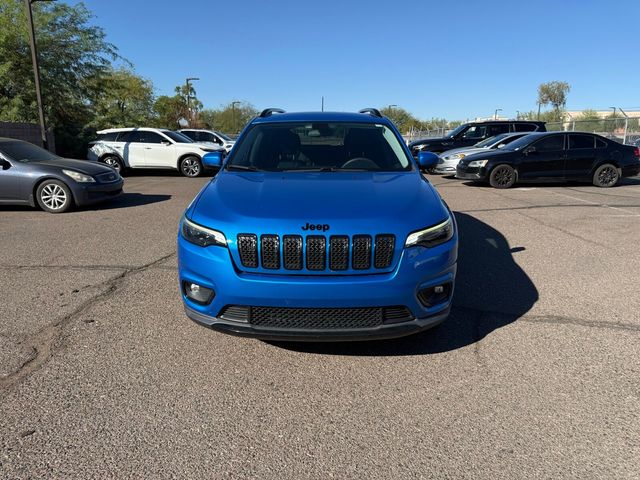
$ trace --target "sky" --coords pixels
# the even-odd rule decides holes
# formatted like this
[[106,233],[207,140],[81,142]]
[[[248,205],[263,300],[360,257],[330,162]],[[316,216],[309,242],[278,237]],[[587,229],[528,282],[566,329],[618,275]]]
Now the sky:
[[87,7],[96,15],[92,22],[106,30],[107,37],[134,66],[137,73],[153,81],[157,95],[171,94],[188,76],[201,78],[193,84],[205,108],[217,108],[236,100],[246,101],[258,108],[279,107],[289,111],[320,110],[323,95],[326,111],[355,111],[365,107],[400,106],[422,119],[443,118],[460,120],[491,116],[500,107],[502,116],[515,117],[517,111],[535,110],[538,84],[553,80],[567,81],[571,86],[566,109],[572,110],[620,108],[640,109],[640,0],[495,0],[421,1],[335,0],[309,1],[253,0],[220,1],[204,0],[84,0]]

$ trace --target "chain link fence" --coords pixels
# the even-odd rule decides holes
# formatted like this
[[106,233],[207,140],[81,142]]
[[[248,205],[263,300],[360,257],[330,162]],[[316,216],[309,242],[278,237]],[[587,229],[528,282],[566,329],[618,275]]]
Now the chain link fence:
[[441,138],[445,136],[454,129],[447,127],[440,127],[435,129],[427,130],[420,130],[412,129],[407,133],[403,135],[404,141],[408,144],[415,140],[429,138]]
[[637,146],[640,141],[640,118],[633,118],[619,117],[615,118],[576,120],[570,119],[569,121],[557,122],[550,122],[546,124],[547,130],[552,131],[577,131],[595,133],[610,139],[624,144]]

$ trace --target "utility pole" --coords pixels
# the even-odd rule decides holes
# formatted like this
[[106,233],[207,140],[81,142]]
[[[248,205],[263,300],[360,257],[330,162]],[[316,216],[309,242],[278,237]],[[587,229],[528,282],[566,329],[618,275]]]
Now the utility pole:
[[519,120],[520,118],[520,111],[518,110],[516,110],[516,120]]
[[25,0],[26,7],[29,26],[29,32],[33,66],[36,95],[40,125],[42,145],[44,149],[48,150],[47,132],[44,111],[40,81],[40,73],[38,61],[38,55],[35,34],[35,30],[33,18],[32,5],[35,1],[53,1],[51,0]]
[[235,106],[236,104],[240,104],[242,102],[237,101],[233,101],[232,104],[232,119],[233,123],[234,133],[237,133],[237,126],[235,110]]
[[187,115],[187,119],[189,123],[190,128],[191,126],[192,120],[192,116],[190,106],[190,96],[191,89],[190,82],[200,80],[198,77],[187,77],[186,80],[186,93]]
[[322,96],[321,99],[321,111],[324,112],[324,96]]
[[494,116],[494,120],[497,120],[498,118],[498,112],[503,110],[500,108],[499,108],[495,110]]

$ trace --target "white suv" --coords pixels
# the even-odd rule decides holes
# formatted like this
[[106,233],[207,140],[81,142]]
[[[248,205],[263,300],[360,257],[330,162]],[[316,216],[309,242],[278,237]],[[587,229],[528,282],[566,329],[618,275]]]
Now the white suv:
[[221,146],[228,153],[235,143],[235,140],[219,132],[213,130],[195,129],[182,129],[177,131],[188,137],[195,142],[216,145]]
[[208,152],[225,151],[222,147],[209,144],[196,143],[184,135],[170,130],[150,128],[118,128],[98,131],[96,141],[91,143],[88,153],[88,159],[98,161],[106,164],[121,172],[126,168],[168,168],[177,170],[185,176],[190,177],[200,176],[204,168],[202,162],[203,155]]

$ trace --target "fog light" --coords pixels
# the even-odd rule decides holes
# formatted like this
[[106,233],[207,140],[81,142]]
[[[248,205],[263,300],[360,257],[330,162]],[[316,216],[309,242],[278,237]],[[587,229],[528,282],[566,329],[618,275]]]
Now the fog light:
[[426,307],[431,307],[449,300],[452,292],[452,283],[450,282],[444,284],[422,289],[418,292],[418,298],[422,305]]
[[205,305],[211,302],[215,295],[213,290],[191,282],[183,282],[183,290],[185,295],[191,300],[195,302],[200,304]]

